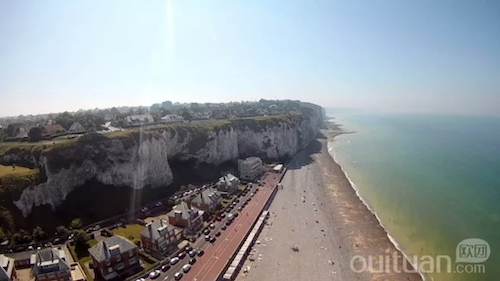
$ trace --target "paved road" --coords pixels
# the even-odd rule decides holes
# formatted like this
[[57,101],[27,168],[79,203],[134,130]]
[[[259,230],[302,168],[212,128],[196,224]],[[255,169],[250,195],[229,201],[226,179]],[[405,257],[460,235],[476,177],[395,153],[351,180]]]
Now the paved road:
[[[222,239],[229,230],[243,214],[241,213],[248,209],[251,204],[254,200],[252,199],[247,205],[240,213],[238,217],[235,220],[226,230],[222,230],[222,226],[226,224],[227,218],[220,221],[215,221],[215,228],[211,231],[210,235],[213,236],[219,231],[221,231],[221,236],[217,237],[216,242],[212,245],[221,244],[220,240]],[[174,274],[177,272],[182,272],[182,268],[186,263],[187,265],[190,258],[187,254],[186,257],[178,262],[177,264],[172,266],[168,271],[164,272],[157,278],[154,280],[164,280],[162,281],[174,280]],[[207,246],[211,248],[212,244],[205,240],[205,235],[201,235],[194,243],[190,243],[192,247],[198,250],[204,249],[206,253]],[[237,213],[238,207],[242,206],[245,201],[249,198],[251,193],[254,192],[258,185],[254,185],[249,191],[245,197],[239,197],[240,201],[231,212],[233,214]],[[202,257],[195,256],[198,264]],[[255,194],[256,198],[260,191]],[[151,280],[148,277],[147,280]]]

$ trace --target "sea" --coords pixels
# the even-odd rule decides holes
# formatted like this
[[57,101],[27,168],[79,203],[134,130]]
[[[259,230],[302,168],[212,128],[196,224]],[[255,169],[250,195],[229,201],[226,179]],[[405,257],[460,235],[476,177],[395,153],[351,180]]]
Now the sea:
[[362,200],[377,217],[391,240],[420,271],[425,280],[446,281],[500,281],[500,117],[432,115],[370,112],[366,111],[326,109],[327,115],[343,126],[343,130],[355,132],[339,136],[329,143],[329,150],[335,161],[339,163]]

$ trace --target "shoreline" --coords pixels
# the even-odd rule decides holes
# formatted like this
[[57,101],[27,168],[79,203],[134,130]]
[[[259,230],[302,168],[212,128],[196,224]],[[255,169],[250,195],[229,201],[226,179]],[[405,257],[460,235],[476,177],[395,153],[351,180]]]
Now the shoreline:
[[[269,209],[271,217],[259,237],[250,254],[251,258],[246,261],[237,279],[241,281],[274,280],[337,280],[341,281],[358,280],[396,281],[405,280],[415,281],[424,279],[417,273],[377,272],[379,266],[383,266],[386,261],[378,262],[378,256],[389,256],[389,264],[396,264],[398,268],[414,268],[391,241],[386,231],[359,196],[341,167],[329,152],[328,143],[332,138],[345,133],[337,126],[335,131],[321,130],[326,135],[321,135],[293,158],[282,182],[284,188],[279,191]],[[362,263],[356,257],[370,258],[375,257],[371,265],[364,268]],[[297,244],[300,250],[295,252],[290,249]]]
[[[327,139],[327,148],[329,153],[332,152],[330,155],[335,163],[339,166],[342,172],[345,176],[349,182],[356,195],[364,206],[371,212],[385,232],[387,237],[397,251],[399,251],[405,258],[407,262],[411,264],[413,269],[419,266],[412,263],[408,256],[404,252],[400,244],[390,235],[388,230],[385,226],[380,218],[375,211],[361,195],[358,187],[352,180],[342,166],[338,161],[335,156],[335,151],[334,147],[329,144],[334,142],[336,137],[346,134],[342,130],[341,125],[335,124],[336,129],[340,127],[340,130],[333,131],[330,129],[325,130],[329,135]],[[421,280],[426,281],[427,279],[423,274],[417,271],[421,278]],[[346,132],[349,133],[356,133],[354,132]]]

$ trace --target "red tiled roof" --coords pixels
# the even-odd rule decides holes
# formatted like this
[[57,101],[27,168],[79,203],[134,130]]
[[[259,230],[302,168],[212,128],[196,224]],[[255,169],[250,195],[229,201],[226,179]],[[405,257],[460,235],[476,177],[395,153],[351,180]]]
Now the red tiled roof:
[[50,135],[54,134],[59,131],[64,131],[64,129],[61,125],[57,124],[53,125],[47,125],[43,126],[44,132]]

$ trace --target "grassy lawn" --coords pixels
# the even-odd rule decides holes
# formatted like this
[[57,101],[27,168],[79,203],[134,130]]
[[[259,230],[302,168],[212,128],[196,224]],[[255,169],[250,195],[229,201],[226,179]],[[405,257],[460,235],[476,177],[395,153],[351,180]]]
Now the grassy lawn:
[[33,169],[26,168],[24,167],[16,166],[15,170],[14,171],[12,166],[8,166],[0,165],[0,177],[7,175],[21,175],[19,176],[27,175],[33,172],[35,170]]
[[130,224],[123,228],[121,227],[114,230],[113,232],[115,235],[119,235],[124,237],[128,239],[134,243],[141,240],[140,237],[140,233],[145,227],[141,225],[137,224]]
[[221,202],[222,207],[224,208],[230,205],[234,200],[235,199],[222,199]]
[[241,183],[238,187],[238,189],[242,191],[246,189],[246,185],[242,184]]
[[[74,245],[72,246],[70,246],[71,251],[76,254],[78,261],[82,266],[83,268],[84,263],[91,261],[91,257],[89,252],[87,251],[89,250],[84,250],[76,251],[76,249]],[[88,241],[89,247],[89,248],[97,244],[98,242],[97,240],[93,239],[92,239]]]

